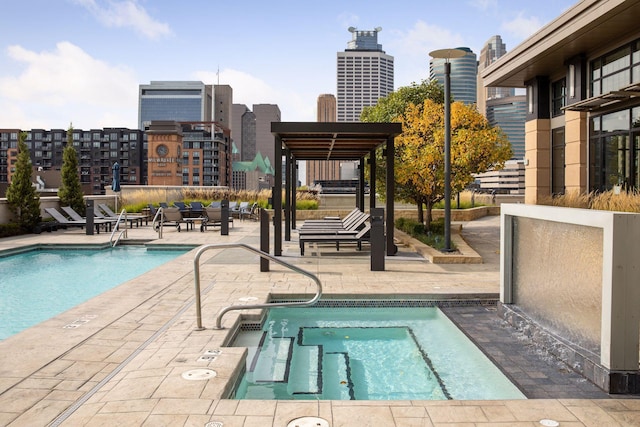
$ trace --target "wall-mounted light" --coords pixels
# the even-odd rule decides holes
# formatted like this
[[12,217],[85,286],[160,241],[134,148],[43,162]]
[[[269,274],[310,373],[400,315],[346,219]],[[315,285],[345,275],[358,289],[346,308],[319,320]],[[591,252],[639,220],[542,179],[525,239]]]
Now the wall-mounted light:
[[532,114],[534,109],[533,104],[534,106],[533,95],[533,87],[534,86],[531,85],[527,86],[527,93],[528,113]]
[[575,66],[574,64],[570,64],[569,67],[569,80],[568,84],[569,88],[569,97],[574,99],[575,95],[575,75],[576,71]]

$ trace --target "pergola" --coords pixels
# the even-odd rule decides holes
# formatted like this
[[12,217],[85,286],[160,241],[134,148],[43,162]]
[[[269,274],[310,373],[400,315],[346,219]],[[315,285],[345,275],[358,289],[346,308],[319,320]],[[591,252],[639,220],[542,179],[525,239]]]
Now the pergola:
[[[285,195],[284,206],[285,240],[289,241],[291,237],[291,229],[295,228],[296,216],[296,160],[359,160],[359,183],[356,194],[356,207],[364,211],[364,159],[368,154],[374,160],[376,147],[384,146],[386,159],[394,159],[394,138],[402,132],[402,125],[398,123],[321,122],[271,122],[271,131],[275,138],[275,183],[273,195],[274,221],[274,254],[278,256],[282,255],[282,222],[283,202],[282,198],[283,166],[280,160],[284,155],[285,159],[284,171]],[[394,243],[394,161],[387,161],[386,180],[386,255],[395,255],[397,248]],[[375,208],[375,166],[370,171],[370,208]]]

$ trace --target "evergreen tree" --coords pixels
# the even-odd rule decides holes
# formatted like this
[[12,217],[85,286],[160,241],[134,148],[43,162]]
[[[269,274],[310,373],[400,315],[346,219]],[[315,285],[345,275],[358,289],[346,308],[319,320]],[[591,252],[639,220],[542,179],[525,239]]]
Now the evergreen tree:
[[63,152],[63,163],[61,172],[62,176],[62,181],[58,193],[61,206],[69,206],[79,214],[84,216],[86,210],[81,186],[79,176],[79,164],[77,152],[73,144],[73,128],[71,125],[67,132],[67,142]]
[[7,201],[11,210],[16,216],[20,227],[25,231],[32,231],[38,224],[40,220],[40,198],[33,185],[31,177],[32,173],[32,165],[30,155],[30,151],[25,142],[26,137],[26,133],[21,132],[19,136],[18,145],[18,155],[15,172],[12,176],[11,183],[7,189],[6,194]]

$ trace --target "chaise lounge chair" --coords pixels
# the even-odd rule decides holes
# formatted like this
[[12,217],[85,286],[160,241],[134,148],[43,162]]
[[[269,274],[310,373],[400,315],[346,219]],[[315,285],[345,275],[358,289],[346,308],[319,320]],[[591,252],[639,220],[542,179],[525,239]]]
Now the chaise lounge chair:
[[[73,226],[83,228],[87,225],[86,219],[72,220],[66,217],[55,208],[44,208],[45,212],[50,215],[53,219],[63,226]],[[94,221],[94,227],[99,235],[101,225],[104,225],[105,231],[107,231],[107,227],[111,222],[107,223],[99,221],[101,220]]]
[[348,220],[343,223],[339,221],[329,221],[326,223],[323,222],[314,224],[304,224],[298,231],[299,235],[310,234],[356,234],[369,218],[371,216],[367,213],[360,212],[351,216]]
[[[119,215],[112,211],[108,205],[104,204],[99,204],[98,209],[94,210],[94,214],[102,214],[102,217],[108,219],[118,219]],[[149,217],[150,216],[143,214],[126,213],[126,219],[130,222],[131,228],[135,221],[137,226],[142,225],[143,220],[147,226]]]
[[[214,207],[208,206],[204,208],[203,219],[201,224],[200,231],[202,232],[206,231],[208,227],[222,227],[222,209],[219,207]],[[233,217],[229,214],[228,221],[233,229]]]
[[365,226],[355,234],[301,234],[299,237],[300,251],[300,255],[304,257],[304,247],[305,243],[336,243],[336,250],[339,251],[340,243],[356,243],[359,251],[361,249],[362,241],[367,240],[369,231],[371,227],[369,223],[365,223]]

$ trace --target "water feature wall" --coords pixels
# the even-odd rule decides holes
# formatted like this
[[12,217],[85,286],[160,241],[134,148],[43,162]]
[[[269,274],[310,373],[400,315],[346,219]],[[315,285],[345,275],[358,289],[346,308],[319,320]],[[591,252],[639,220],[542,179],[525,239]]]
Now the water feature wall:
[[568,343],[567,348],[579,349],[568,359],[570,366],[607,391],[614,392],[626,392],[640,387],[639,361],[640,303],[640,215],[636,214],[520,204],[502,205],[501,220],[501,303],[519,313],[517,318],[530,320],[537,334],[544,333],[558,338],[557,343]]

